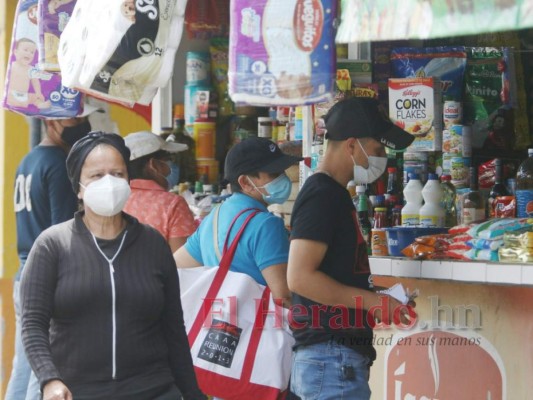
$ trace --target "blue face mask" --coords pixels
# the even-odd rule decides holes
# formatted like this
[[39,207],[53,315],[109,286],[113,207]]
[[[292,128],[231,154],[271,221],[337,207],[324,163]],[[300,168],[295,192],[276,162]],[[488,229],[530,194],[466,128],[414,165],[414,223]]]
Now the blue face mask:
[[166,180],[168,185],[168,190],[172,190],[171,189],[178,184],[180,175],[180,170],[178,165],[171,161],[166,161],[166,162],[170,169],[170,174],[165,177]]
[[292,184],[290,180],[286,174],[282,172],[282,174],[267,184],[261,187],[256,187],[250,179],[248,178],[256,190],[261,188],[265,189],[268,193],[268,195],[261,193],[264,201],[268,204],[281,204],[287,201],[289,197],[292,188]]

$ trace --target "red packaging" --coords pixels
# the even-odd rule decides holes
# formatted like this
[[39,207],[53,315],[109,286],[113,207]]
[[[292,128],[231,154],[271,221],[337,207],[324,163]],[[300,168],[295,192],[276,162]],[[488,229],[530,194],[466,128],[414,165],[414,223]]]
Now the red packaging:
[[497,196],[494,202],[494,214],[496,218],[503,218],[507,217],[514,218],[516,215],[516,200],[514,196]]

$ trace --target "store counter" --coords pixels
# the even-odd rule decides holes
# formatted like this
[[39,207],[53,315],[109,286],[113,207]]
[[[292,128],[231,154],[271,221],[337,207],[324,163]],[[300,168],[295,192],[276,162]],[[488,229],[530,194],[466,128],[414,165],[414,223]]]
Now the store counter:
[[417,317],[412,326],[375,329],[374,344],[377,351],[377,358],[372,368],[370,381],[373,399],[399,400],[488,399],[529,399],[533,390],[533,285],[533,264],[505,264],[478,262],[444,261],[419,261],[402,258],[370,257],[370,264],[375,286],[389,287],[398,282],[410,290],[419,289],[419,296],[416,300]]
[[514,264],[483,262],[475,261],[469,262],[454,260],[430,261],[424,261],[395,257],[370,257],[370,266],[372,274],[377,275],[425,279],[448,280],[462,282],[497,284],[533,285],[533,264],[519,263]]

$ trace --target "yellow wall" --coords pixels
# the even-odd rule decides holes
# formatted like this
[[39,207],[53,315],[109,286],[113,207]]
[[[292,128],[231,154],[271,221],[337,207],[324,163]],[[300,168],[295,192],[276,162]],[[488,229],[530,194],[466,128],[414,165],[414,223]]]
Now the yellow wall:
[[[3,206],[0,215],[0,242],[2,246],[2,262],[0,266],[0,277],[6,276],[6,266],[11,265],[10,272],[16,267],[16,254],[14,242],[14,215],[8,212],[9,204],[12,204],[12,200],[8,200],[9,196],[13,194],[11,179],[6,179],[7,176],[14,176],[14,164],[11,158],[18,158],[27,150],[28,136],[22,132],[28,131],[26,123],[22,117],[0,110],[0,202]],[[8,379],[13,353],[14,325],[14,316],[11,298],[11,282],[3,279],[0,282],[0,327],[2,334],[0,345],[1,364],[0,375],[0,398],[3,398]],[[5,76],[14,13],[17,2],[7,0],[0,2],[0,88]]]
[[[1,334],[0,347],[0,399],[3,398],[11,370],[11,363],[13,355],[13,343],[15,326],[12,299],[12,279],[18,267],[18,262],[16,250],[16,232],[13,199],[14,178],[17,165],[29,150],[29,125],[24,117],[15,113],[0,109],[0,203],[2,207],[0,214],[0,239],[2,260],[0,266],[0,291],[0,330]],[[10,46],[12,28],[17,1],[13,0],[0,0],[0,79],[1,97],[3,97],[3,89]],[[149,124],[141,117],[132,111],[122,107],[113,105],[110,109],[111,119],[116,122],[120,131],[123,135],[134,131],[150,129]]]

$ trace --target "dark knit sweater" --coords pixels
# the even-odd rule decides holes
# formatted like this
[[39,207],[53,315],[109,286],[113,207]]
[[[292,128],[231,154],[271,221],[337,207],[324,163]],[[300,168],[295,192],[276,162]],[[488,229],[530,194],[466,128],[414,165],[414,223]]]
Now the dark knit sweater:
[[[82,213],[77,213],[74,219],[47,229],[39,236],[30,252],[21,283],[22,321],[22,338],[28,359],[42,386],[51,379],[61,379],[67,386],[79,384],[85,387],[119,381],[145,375],[147,371],[154,372],[162,384],[174,381],[186,399],[205,398],[199,392],[192,364],[189,346],[183,322],[177,270],[168,245],[157,231],[124,214],[128,223],[124,242],[111,266],[98,249],[92,236],[82,221]],[[115,295],[113,300],[113,281]]]

